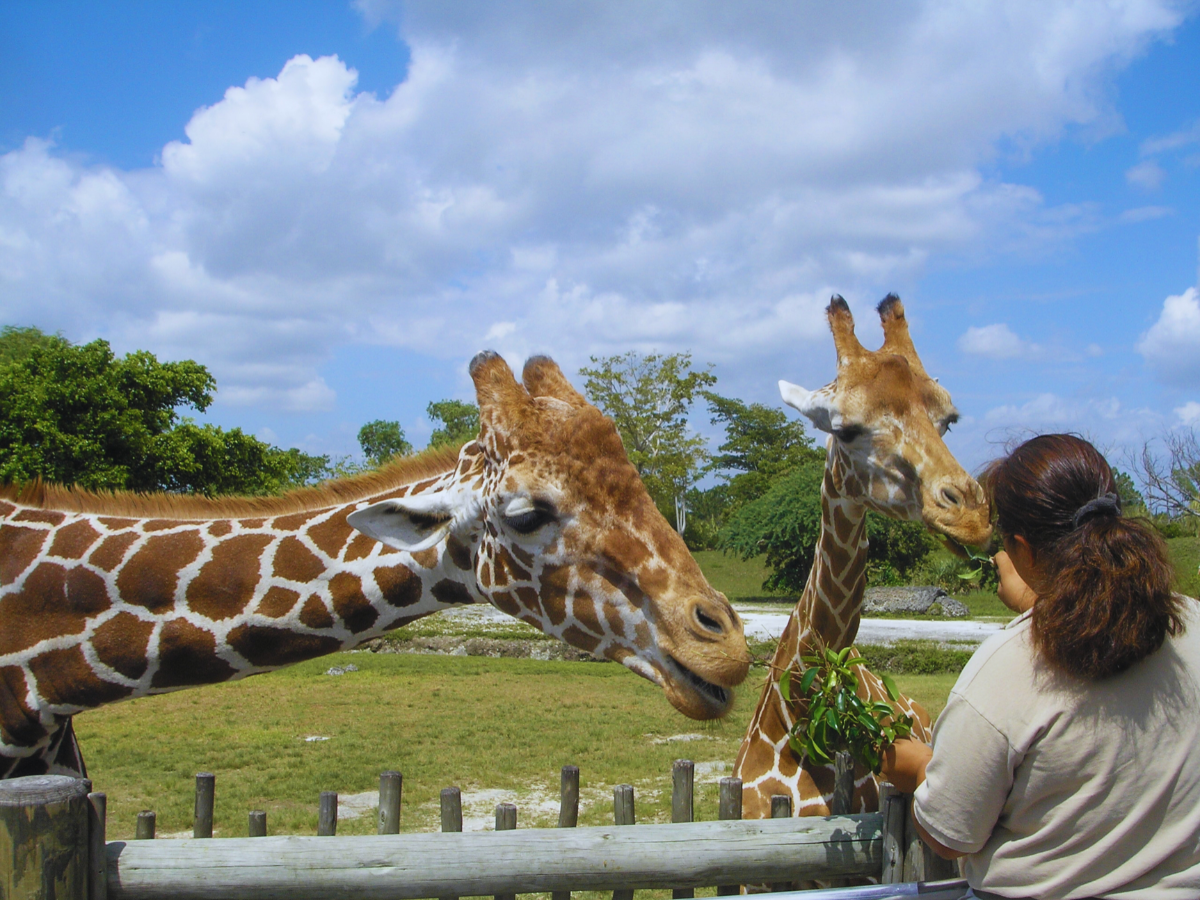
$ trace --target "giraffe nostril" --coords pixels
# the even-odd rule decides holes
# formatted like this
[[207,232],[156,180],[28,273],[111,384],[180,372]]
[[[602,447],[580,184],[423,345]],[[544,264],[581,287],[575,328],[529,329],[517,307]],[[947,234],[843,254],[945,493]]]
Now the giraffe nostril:
[[708,631],[719,635],[724,633],[724,627],[720,621],[704,612],[699,606],[694,608],[694,616],[698,624],[703,628]]
[[941,489],[941,496],[945,505],[951,507],[960,507],[963,503],[963,494],[952,486],[946,486]]

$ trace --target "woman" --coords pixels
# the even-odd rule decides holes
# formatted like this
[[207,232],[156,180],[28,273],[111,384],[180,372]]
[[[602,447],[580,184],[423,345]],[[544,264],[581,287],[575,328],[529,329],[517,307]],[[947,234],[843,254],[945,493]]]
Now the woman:
[[883,773],[902,790],[914,792],[914,816],[924,839],[944,858],[963,858],[964,873],[976,896],[1016,898],[1200,898],[1200,619],[1195,601],[1171,592],[1172,572],[1161,537],[1144,522],[1122,517],[1113,472],[1094,446],[1072,435],[1046,435],[1030,440],[990,467],[982,480],[992,499],[1005,549],[996,556],[1002,600],[1021,615],[977,650],[955,685],[934,730],[933,748],[913,740],[898,742],[887,754]]

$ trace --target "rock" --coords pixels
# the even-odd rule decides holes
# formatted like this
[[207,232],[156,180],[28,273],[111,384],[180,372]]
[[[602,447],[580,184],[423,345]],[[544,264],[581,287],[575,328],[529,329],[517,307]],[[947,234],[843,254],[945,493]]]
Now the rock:
[[474,637],[448,636],[424,637],[400,641],[377,638],[362,644],[359,649],[380,653],[406,653],[505,658],[525,658],[549,661],[590,661],[603,662],[607,660],[556,640],[540,640]]
[[863,613],[869,615],[883,615],[899,613],[937,615],[953,618],[968,618],[971,612],[966,605],[951,597],[941,588],[933,586],[913,587],[875,587],[866,590],[863,603]]

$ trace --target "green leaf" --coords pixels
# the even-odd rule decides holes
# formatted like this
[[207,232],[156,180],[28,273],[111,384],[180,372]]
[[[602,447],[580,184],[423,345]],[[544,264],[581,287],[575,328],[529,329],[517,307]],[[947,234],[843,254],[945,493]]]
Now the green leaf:
[[780,678],[779,689],[784,701],[790,703],[792,699],[790,690],[792,675],[792,670],[789,668],[784,671]]
[[814,667],[806,670],[801,678],[800,687],[800,692],[802,696],[806,696],[813,684],[818,674],[818,669]]
[[882,674],[880,678],[891,701],[899,701],[900,695],[894,680],[888,674]]

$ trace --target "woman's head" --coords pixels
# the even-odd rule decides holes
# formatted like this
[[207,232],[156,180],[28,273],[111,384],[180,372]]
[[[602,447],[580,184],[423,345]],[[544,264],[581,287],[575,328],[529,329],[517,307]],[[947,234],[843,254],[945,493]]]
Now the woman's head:
[[1009,542],[1019,537],[1028,543],[1038,575],[1038,599],[1033,609],[1033,636],[1040,653],[1056,668],[1085,678],[1101,678],[1121,671],[1158,649],[1167,635],[1181,632],[1180,602],[1170,591],[1173,574],[1162,539],[1146,522],[1122,516],[1115,479],[1106,459],[1088,442],[1073,435],[1054,434],[1033,438],[989,466],[981,480],[992,501],[1001,532]]

